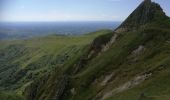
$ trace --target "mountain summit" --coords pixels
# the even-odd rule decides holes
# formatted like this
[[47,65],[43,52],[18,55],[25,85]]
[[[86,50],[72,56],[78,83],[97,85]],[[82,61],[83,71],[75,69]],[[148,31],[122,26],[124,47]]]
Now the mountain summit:
[[141,26],[151,22],[153,21],[157,21],[167,17],[163,11],[159,4],[155,3],[150,0],[144,0],[129,16],[116,30],[116,32],[123,32],[135,30]]

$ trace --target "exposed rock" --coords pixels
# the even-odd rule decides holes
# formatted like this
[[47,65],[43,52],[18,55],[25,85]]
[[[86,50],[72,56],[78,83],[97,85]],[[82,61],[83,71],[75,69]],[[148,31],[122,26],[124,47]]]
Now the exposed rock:
[[117,88],[114,89],[108,92],[102,96],[100,100],[104,100],[111,96],[113,96],[115,94],[123,91],[131,88],[139,84],[148,78],[152,75],[150,72],[149,74],[145,74],[140,76],[135,77],[135,78],[125,83]]
[[135,56],[140,55],[138,54],[142,54],[140,53],[145,50],[145,47],[142,45],[141,44],[138,48],[133,51],[132,50],[132,55]]
[[144,53],[146,49],[143,45],[139,45],[136,49],[132,51],[130,55],[127,57],[128,60],[133,63],[134,62],[138,61],[139,56],[143,54]]
[[105,76],[104,80],[102,81],[100,85],[103,86],[105,86],[108,82],[113,76],[115,74],[111,73],[110,75]]
[[93,51],[92,49],[88,55],[88,59],[90,59],[93,55],[95,53],[94,49]]
[[110,47],[116,40],[118,36],[116,33],[112,36],[112,37],[110,41],[105,45],[102,46],[102,51],[101,49],[102,52],[107,51]]
[[169,39],[165,42],[170,43],[170,39]]
[[121,27],[118,29],[114,31],[117,33],[126,32],[128,29],[129,28]]
[[75,95],[76,93],[76,92],[75,88],[73,88],[70,90],[72,95]]

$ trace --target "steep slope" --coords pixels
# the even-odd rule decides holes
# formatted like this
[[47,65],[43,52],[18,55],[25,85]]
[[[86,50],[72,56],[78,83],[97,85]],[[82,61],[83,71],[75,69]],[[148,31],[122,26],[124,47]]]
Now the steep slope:
[[167,18],[167,17],[160,6],[160,5],[157,4],[153,2],[150,1],[152,0],[145,0],[137,7],[138,8],[134,10],[133,13],[131,13],[127,19],[116,29],[116,32],[123,32],[135,30],[144,25],[153,21],[162,20],[166,18]]
[[80,54],[84,52],[84,48],[90,44],[94,38],[95,38],[100,35],[112,32],[111,30],[101,30],[99,31],[90,33],[86,35],[80,36],[64,36],[54,35],[45,37],[29,39],[27,40],[1,40],[0,43],[1,47],[0,48],[0,98],[4,100],[17,100],[17,98],[23,100],[23,98],[22,98],[25,88],[35,81],[40,79],[42,77],[48,77],[49,73],[53,73],[54,69],[63,65],[68,62],[72,59],[76,59],[79,55],[77,54]]
[[[144,0],[137,8],[122,24],[115,32],[107,31],[99,31],[100,36],[94,34],[81,37],[49,37],[24,41],[16,41],[8,42],[0,47],[2,65],[0,68],[2,68],[0,73],[2,77],[0,82],[3,89],[8,91],[0,93],[3,98],[21,99],[21,98],[14,94],[14,93],[22,95],[26,100],[169,100],[170,96],[170,78],[169,80],[170,72],[170,18],[166,16],[160,6],[150,0]],[[70,52],[69,59],[65,62],[61,64],[57,64],[64,61],[60,58],[66,57],[68,52]],[[12,78],[7,81],[3,81],[9,76],[5,77],[8,73],[12,73]],[[78,51],[72,50],[79,47]],[[14,83],[10,84],[11,79]],[[33,70],[28,68],[37,68]],[[62,55],[58,57],[58,53]],[[9,91],[17,91],[11,93]],[[11,68],[18,68],[17,70]],[[26,77],[30,79],[28,81]],[[3,94],[7,94],[4,97]],[[10,95],[13,94],[13,98]],[[94,39],[93,42],[90,40]],[[21,65],[23,66],[16,66]]]
[[[169,86],[170,82],[169,78],[170,72],[170,41],[170,19],[164,13],[159,5],[150,1],[151,0],[145,0],[123,23],[115,32],[97,37],[90,46],[86,48],[85,53],[80,55],[76,60],[74,59],[70,62],[62,66],[65,69],[57,69],[54,73],[49,76],[48,80],[44,79],[44,77],[40,80],[30,85],[26,90],[25,94],[28,100],[90,100],[168,100],[170,97],[170,93]],[[43,79],[47,81],[43,83],[41,85]]]

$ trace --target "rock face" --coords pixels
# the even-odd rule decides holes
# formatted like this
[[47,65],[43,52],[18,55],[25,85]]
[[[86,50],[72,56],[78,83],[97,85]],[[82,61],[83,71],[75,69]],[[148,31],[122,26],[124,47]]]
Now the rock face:
[[163,11],[159,4],[155,3],[150,0],[144,0],[129,16],[129,17],[114,31],[118,33],[123,32],[132,31],[137,29],[142,26],[155,20],[156,20],[160,19],[165,18],[167,17]]

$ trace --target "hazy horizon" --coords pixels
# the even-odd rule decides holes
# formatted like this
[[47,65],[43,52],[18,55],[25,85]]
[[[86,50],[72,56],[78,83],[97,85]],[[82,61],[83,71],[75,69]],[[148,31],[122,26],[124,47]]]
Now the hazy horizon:
[[[0,22],[73,22],[78,21],[76,22],[87,21],[123,21],[139,4],[143,1],[141,0],[1,0],[0,3],[1,8],[0,9],[1,16],[0,17]],[[160,4],[163,8],[167,15],[170,16],[170,5],[169,7],[170,1],[168,0],[151,0]]]
[[120,22],[0,22],[0,40],[15,38],[16,39],[24,39],[28,38],[37,37],[45,36],[53,34],[64,35],[81,35],[101,30],[113,30],[119,26],[120,24]]

